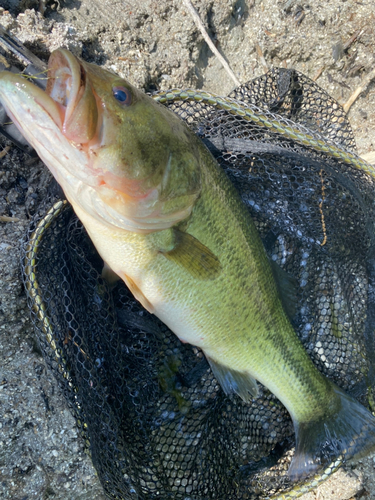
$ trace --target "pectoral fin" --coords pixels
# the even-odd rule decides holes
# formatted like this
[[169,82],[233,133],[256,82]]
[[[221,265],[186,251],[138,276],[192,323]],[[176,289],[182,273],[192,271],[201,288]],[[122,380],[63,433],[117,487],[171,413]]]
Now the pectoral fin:
[[120,278],[110,267],[105,261],[104,264],[102,271],[102,278],[105,279],[110,286],[113,286]]
[[134,296],[142,305],[147,311],[153,314],[154,312],[154,308],[153,306],[136,284],[130,277],[123,273],[120,273],[120,276],[123,280],[131,292]]
[[221,273],[221,265],[219,259],[214,255],[212,251],[193,236],[177,229],[174,229],[175,245],[172,250],[162,253],[168,260],[172,261],[187,271],[195,278],[203,280],[214,279]]
[[259,393],[257,382],[250,374],[233,370],[221,364],[206,356],[215,377],[226,394],[236,393],[246,402],[251,401],[252,397],[257,397]]

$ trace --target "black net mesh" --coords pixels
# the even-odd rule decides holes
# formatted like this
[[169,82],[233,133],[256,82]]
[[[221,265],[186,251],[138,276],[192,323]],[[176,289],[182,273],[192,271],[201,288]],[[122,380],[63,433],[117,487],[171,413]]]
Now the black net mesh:
[[[49,226],[40,214],[31,225],[28,241],[38,233],[38,227],[45,227],[36,252],[26,241],[24,261],[33,317],[45,359],[57,378],[76,417],[107,495],[113,499],[239,500],[259,498],[290,487],[286,473],[293,453],[293,427],[287,411],[267,389],[260,387],[260,397],[246,404],[237,396],[226,397],[218,385],[199,349],[181,342],[156,318],[143,309],[121,282],[111,291],[100,275],[103,265],[80,223],[68,207],[55,216]],[[319,370],[367,406],[373,401],[374,363],[374,284],[375,276],[374,233],[374,180],[366,173],[213,106],[194,102],[172,102],[168,105],[188,123],[207,145],[239,191],[259,230],[269,257],[295,278],[297,285],[297,304],[293,324],[304,346]],[[351,150],[355,149],[353,135],[342,109],[314,83],[296,71],[276,70],[237,89],[231,97],[273,113],[281,122],[287,118]]]

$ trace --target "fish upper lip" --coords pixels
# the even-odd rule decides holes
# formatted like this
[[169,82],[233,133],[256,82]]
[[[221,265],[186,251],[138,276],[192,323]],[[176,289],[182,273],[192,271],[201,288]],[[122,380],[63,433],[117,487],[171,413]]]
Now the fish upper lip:
[[46,90],[46,92],[55,102],[60,104],[65,110],[64,122],[71,116],[73,108],[77,98],[81,82],[81,67],[76,58],[67,51],[60,49],[51,54],[48,66],[48,80]]
[[48,80],[46,92],[56,103],[59,106],[62,113],[62,131],[68,139],[78,144],[88,143],[95,135],[97,131],[99,116],[97,98],[86,71],[83,65],[78,59],[65,49],[58,49],[51,54],[48,66]]

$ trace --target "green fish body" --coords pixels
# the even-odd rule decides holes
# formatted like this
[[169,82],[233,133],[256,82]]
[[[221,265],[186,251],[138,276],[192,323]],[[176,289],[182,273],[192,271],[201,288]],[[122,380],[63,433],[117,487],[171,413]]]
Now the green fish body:
[[247,402],[258,394],[257,381],[261,382],[280,399],[292,417],[296,434],[296,450],[289,472],[291,479],[298,479],[315,471],[320,464],[341,455],[347,458],[368,452],[375,447],[375,420],[371,413],[321,374],[315,367],[302,346],[283,307],[274,274],[253,221],[230,182],[200,140],[172,113],[115,75],[93,65],[78,60],[67,51],[59,50],[52,54],[49,64],[49,82],[45,93],[20,76],[0,72],[0,98],[7,111],[57,179],[108,268],[122,279],[145,308],[159,317],[180,339],[203,350],[220,385],[227,394],[236,393]]

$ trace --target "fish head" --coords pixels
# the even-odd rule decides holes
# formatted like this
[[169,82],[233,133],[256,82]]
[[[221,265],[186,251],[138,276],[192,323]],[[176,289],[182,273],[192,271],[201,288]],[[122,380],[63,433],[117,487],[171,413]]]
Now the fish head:
[[66,50],[58,49],[50,55],[46,92],[20,76],[5,72],[0,73],[0,98],[13,121],[39,154],[62,187],[71,203],[104,222],[136,232],[148,232],[168,228],[189,216],[201,189],[201,161],[197,138],[176,115],[133,86],[126,80],[98,66],[82,61]]

